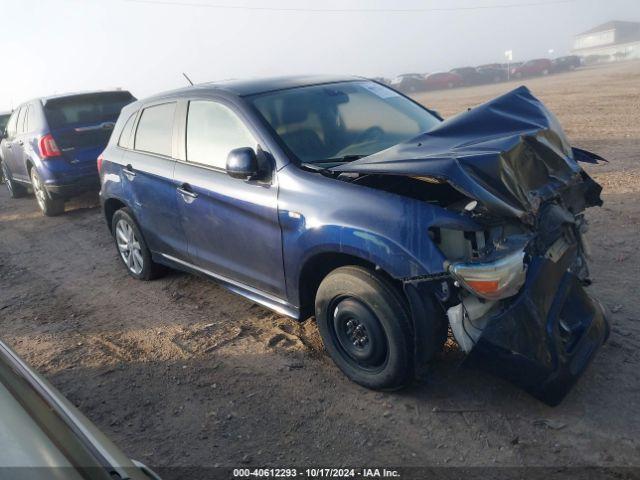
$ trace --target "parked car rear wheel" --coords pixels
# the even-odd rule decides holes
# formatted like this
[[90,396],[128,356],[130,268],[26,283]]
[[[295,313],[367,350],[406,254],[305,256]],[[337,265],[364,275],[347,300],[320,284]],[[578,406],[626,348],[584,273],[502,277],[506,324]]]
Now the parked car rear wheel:
[[322,281],[316,295],[315,312],[319,330],[328,353],[345,375],[355,382],[368,388],[391,390],[401,388],[413,380],[413,341],[407,303],[390,282],[380,275],[360,266],[348,266],[335,269]]
[[4,162],[1,162],[1,166],[2,172],[7,189],[11,198],[18,198],[22,197],[26,194],[26,190],[24,187],[13,180],[7,166]]
[[36,169],[37,168],[32,168],[30,174],[33,191],[39,207],[45,216],[56,216],[64,213],[64,200],[59,198],[55,198],[51,196],[44,186]]
[[142,235],[140,230],[129,209],[124,208],[115,212],[112,219],[112,231],[118,253],[126,268],[130,275],[139,280],[151,280],[158,277],[163,271],[163,267],[152,261],[151,254]]

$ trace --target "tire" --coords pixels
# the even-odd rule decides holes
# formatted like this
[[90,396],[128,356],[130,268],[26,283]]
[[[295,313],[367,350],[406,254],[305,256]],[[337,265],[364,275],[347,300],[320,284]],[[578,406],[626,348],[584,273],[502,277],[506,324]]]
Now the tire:
[[413,347],[413,337],[407,303],[391,283],[378,274],[359,266],[339,267],[327,275],[321,283],[316,294],[315,311],[317,324],[326,349],[335,363],[349,379],[365,387],[380,390],[395,390],[408,385],[414,378]]
[[32,167],[30,174],[33,191],[38,205],[45,216],[56,216],[64,213],[64,200],[59,198],[52,197],[41,182],[40,177],[35,167]]
[[25,196],[27,192],[26,188],[19,184],[13,180],[7,166],[4,162],[1,162],[2,174],[4,178],[4,181],[8,191],[11,198],[19,198]]
[[155,279],[162,274],[164,270],[162,266],[153,262],[150,252],[138,226],[133,217],[131,211],[127,208],[122,208],[113,214],[111,229],[119,257],[123,262],[129,274],[136,279],[146,281]]

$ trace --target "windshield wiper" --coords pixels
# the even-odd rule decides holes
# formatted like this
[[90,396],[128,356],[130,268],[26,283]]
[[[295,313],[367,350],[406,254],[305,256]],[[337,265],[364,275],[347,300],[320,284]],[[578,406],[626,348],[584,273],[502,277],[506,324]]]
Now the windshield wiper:
[[356,155],[347,155],[340,157],[328,159],[323,161],[322,163],[346,163],[351,162],[357,160],[366,156],[367,155],[358,154]]
[[300,164],[302,165],[301,166],[309,170],[322,173],[324,172],[328,172],[328,170],[313,163],[304,162]]

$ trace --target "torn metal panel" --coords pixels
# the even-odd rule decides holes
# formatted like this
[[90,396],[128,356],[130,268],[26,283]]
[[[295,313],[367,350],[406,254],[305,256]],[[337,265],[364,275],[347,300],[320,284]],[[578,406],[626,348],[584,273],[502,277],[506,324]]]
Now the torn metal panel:
[[467,365],[477,367],[507,379],[546,403],[556,405],[562,400],[591,361],[598,349],[608,339],[609,327],[602,306],[585,292],[579,279],[569,271],[577,255],[577,245],[572,245],[558,261],[539,256],[532,258],[528,268],[527,280],[521,292],[511,300],[505,301],[500,309],[491,311],[486,317],[476,322],[484,327],[465,361]]
[[443,122],[433,129],[409,141],[377,153],[331,169],[337,172],[350,172],[364,174],[385,174],[435,178],[446,181],[466,196],[476,199],[491,213],[508,217],[515,217],[530,223],[543,202],[557,196],[571,187],[578,186],[589,205],[600,205],[599,188],[580,167],[576,160],[593,162],[601,158],[596,155],[571,147],[557,119],[526,87],[521,87],[506,94]]

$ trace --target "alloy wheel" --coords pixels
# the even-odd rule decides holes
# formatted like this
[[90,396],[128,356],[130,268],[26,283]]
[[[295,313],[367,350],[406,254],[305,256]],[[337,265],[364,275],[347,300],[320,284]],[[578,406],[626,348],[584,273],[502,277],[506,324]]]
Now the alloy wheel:
[[136,236],[132,226],[129,222],[121,218],[116,225],[116,240],[118,249],[123,260],[130,271],[136,275],[140,275],[144,267],[144,260],[140,243]]
[[13,195],[13,189],[12,182],[9,177],[8,172],[8,170],[4,162],[2,162],[2,170],[5,183],[10,194]]
[[46,193],[36,172],[33,172],[31,176],[32,178],[32,185],[36,199],[40,208],[44,211],[46,208],[46,197],[47,193]]

